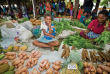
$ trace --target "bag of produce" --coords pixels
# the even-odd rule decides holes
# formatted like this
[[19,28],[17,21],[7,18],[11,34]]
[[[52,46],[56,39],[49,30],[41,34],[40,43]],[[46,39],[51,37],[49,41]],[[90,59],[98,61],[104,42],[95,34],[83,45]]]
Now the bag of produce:
[[36,26],[35,28],[33,28],[32,32],[35,37],[40,37],[41,35],[40,25]]

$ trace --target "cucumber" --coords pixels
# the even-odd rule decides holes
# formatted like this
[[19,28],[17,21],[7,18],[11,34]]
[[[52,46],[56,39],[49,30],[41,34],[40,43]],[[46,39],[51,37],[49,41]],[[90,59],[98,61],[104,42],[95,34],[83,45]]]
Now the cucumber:
[[14,66],[10,66],[9,71],[13,71],[14,70]]
[[15,74],[15,71],[7,71],[2,74]]
[[4,58],[6,56],[4,55],[0,55],[0,60]]

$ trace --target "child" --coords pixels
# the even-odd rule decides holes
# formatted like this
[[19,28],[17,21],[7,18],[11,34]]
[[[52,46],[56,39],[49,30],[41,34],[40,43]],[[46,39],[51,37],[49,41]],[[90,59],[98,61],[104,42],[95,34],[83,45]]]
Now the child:
[[54,26],[51,22],[51,15],[49,13],[45,13],[44,16],[45,21],[41,23],[41,28],[42,32],[41,33],[41,37],[37,39],[33,42],[33,45],[41,47],[50,47],[52,51],[54,50],[54,46],[58,46],[59,44],[59,43],[55,38],[54,40],[56,32]]
[[55,18],[56,16],[56,12],[53,8],[52,10],[52,18]]
[[72,16],[73,12],[73,2],[71,2],[70,12],[70,16]]
[[88,12],[84,11],[82,17],[81,15],[80,22],[83,23],[86,27],[87,25],[85,24],[85,20],[89,18],[86,18],[87,13]]

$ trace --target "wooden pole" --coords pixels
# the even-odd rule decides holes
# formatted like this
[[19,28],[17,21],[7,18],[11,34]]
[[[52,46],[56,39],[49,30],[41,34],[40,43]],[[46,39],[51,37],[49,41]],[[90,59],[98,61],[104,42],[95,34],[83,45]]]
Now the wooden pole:
[[75,4],[74,13],[74,19],[78,18],[77,17],[77,14],[79,6],[79,0],[75,0]]
[[100,0],[97,0],[96,6],[95,7],[96,11],[98,11],[99,3],[100,5]]
[[11,5],[11,1],[9,0],[7,0],[7,3],[9,7],[9,11],[11,14],[12,10]]
[[34,19],[37,15],[37,11],[36,6],[36,1],[34,0],[32,0],[33,7],[33,11]]

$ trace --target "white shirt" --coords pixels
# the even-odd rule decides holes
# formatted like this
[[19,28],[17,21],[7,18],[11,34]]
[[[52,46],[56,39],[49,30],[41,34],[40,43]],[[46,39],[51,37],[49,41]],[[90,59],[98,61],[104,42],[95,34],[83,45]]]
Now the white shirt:
[[42,30],[43,28],[46,32],[48,28],[48,27],[45,22],[46,21],[42,22],[41,23],[41,37],[45,36],[44,35],[43,31]]

